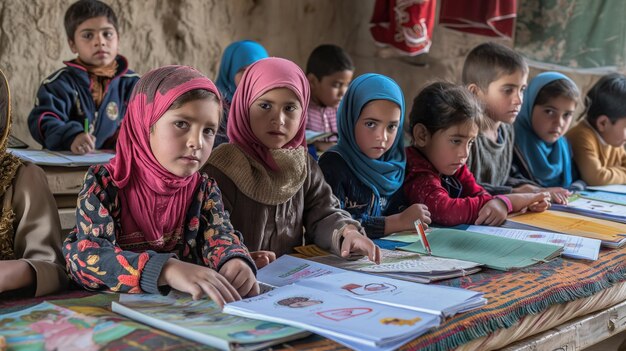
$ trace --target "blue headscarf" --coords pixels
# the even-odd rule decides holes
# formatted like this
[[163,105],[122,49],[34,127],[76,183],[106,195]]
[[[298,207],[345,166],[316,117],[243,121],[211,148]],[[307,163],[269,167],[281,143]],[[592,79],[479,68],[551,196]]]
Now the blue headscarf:
[[238,71],[247,66],[261,59],[268,57],[268,53],[263,46],[256,42],[248,40],[244,40],[231,43],[225,50],[223,54],[217,79],[216,85],[225,100],[230,103],[236,88],[234,78]]
[[[405,109],[403,94],[396,82],[385,76],[378,74],[364,74],[355,79],[350,85],[338,108],[337,115],[338,143],[328,151],[339,153],[359,180],[371,188],[376,196],[376,203],[381,195],[386,196],[392,195],[402,186],[406,161],[404,149],[402,128],[404,119]],[[355,132],[355,126],[363,108],[369,102],[375,100],[386,100],[396,103],[401,110],[397,136],[390,149],[379,159],[371,159],[361,151],[356,141]],[[379,205],[373,207],[379,210]]]
[[532,113],[538,93],[546,85],[556,80],[564,79],[571,81],[571,79],[561,73],[553,72],[546,72],[538,75],[532,79],[524,94],[524,100],[519,114],[514,124],[515,132],[515,144],[525,159],[531,174],[537,179],[541,186],[548,187],[558,186],[568,188],[572,182],[572,172],[570,147],[565,137],[561,136],[557,141],[551,144],[547,143],[537,136],[532,127]]

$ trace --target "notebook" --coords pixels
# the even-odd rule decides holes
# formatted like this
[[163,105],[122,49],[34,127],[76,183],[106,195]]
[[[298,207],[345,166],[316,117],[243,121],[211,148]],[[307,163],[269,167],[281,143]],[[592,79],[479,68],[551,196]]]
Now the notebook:
[[[553,259],[561,254],[563,247],[551,244],[532,242],[455,229],[446,229],[442,228],[433,230],[427,234],[433,256],[452,258],[480,263],[490,268],[505,271],[527,267],[537,263]],[[417,242],[398,249],[424,254],[425,251],[421,243]]]
[[19,149],[9,149],[7,151],[22,159],[38,165],[59,166],[69,167],[88,166],[108,163],[115,155],[111,150],[96,150],[87,154],[81,155],[75,155],[70,152],[59,152],[47,150]]

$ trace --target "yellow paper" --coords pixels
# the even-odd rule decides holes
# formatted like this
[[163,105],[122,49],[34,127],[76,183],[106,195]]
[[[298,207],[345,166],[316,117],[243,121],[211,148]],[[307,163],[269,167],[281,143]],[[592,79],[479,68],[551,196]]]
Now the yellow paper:
[[555,211],[544,211],[546,212],[536,213],[532,212],[508,218],[511,221],[557,232],[574,235],[606,241],[618,242],[623,239],[622,235],[626,234],[626,225],[620,223],[598,219],[591,219],[587,217],[575,214]]

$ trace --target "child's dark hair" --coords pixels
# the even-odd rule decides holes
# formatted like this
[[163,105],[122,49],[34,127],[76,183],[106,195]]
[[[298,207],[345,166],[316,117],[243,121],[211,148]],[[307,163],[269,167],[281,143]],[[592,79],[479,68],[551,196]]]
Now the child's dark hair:
[[352,60],[345,50],[338,46],[330,44],[325,44],[317,47],[312,51],[308,59],[306,67],[306,74],[312,73],[319,81],[325,76],[330,75],[334,73],[347,70],[353,72],[355,68]]
[[604,76],[591,88],[587,94],[585,101],[586,113],[586,117],[589,123],[593,126],[600,115],[606,115],[613,124],[619,119],[626,117],[626,76],[618,73],[613,73]]
[[526,62],[522,55],[512,49],[500,44],[492,42],[488,42],[477,46],[471,50],[464,62],[462,74],[462,81],[464,85],[475,84],[482,90],[486,90],[490,84],[504,75],[509,75],[514,73],[520,71],[526,74],[529,70]]
[[446,129],[456,125],[468,122],[473,122],[478,126],[482,126],[482,119],[483,111],[480,104],[475,96],[466,87],[447,82],[435,82],[426,86],[414,99],[412,109],[409,115],[410,127],[410,133],[412,133],[414,126],[419,123],[425,126],[429,133],[433,134],[438,131]]
[[112,8],[103,2],[96,0],[79,0],[71,5],[66,11],[64,19],[64,25],[68,39],[73,41],[75,32],[78,26],[85,21],[97,17],[106,17],[109,23],[111,23],[118,33],[118,24],[116,15]]
[[558,79],[549,83],[542,87],[535,98],[534,105],[541,105],[546,104],[550,100],[555,98],[562,97],[570,99],[577,103],[580,97],[580,91],[575,83],[568,79]]
[[208,90],[204,89],[194,89],[184,93],[174,100],[168,110],[172,110],[177,109],[181,107],[185,104],[192,101],[206,99],[217,102],[220,106],[221,110],[221,102],[218,98],[216,94]]

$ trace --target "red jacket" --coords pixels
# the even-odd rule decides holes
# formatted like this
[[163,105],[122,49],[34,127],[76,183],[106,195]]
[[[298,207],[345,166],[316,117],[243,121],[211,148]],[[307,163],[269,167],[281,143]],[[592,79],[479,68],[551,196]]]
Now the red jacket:
[[443,186],[440,174],[424,155],[414,147],[406,147],[407,158],[406,175],[403,187],[408,203],[412,204],[417,203],[425,204],[430,212],[433,223],[446,226],[453,226],[461,224],[474,224],[482,207],[493,198],[484,188],[477,184],[473,175],[465,164],[452,176],[457,179],[462,186],[461,195],[457,198],[453,198]]

